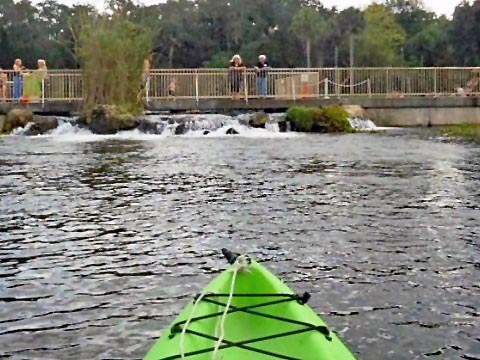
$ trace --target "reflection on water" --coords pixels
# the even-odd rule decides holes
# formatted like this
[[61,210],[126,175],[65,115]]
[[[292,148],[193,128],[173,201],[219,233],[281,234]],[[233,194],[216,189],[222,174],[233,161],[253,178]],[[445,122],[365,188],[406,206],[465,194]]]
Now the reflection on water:
[[311,136],[284,138],[173,138],[157,137],[68,139],[62,137],[4,138],[0,144],[0,357],[47,359],[140,358],[167,324],[195,292],[226,265],[216,250],[224,246],[252,253],[299,292],[306,291],[313,293],[312,305],[362,359],[480,358],[480,241],[479,149],[470,145],[443,144],[407,134],[387,135]]

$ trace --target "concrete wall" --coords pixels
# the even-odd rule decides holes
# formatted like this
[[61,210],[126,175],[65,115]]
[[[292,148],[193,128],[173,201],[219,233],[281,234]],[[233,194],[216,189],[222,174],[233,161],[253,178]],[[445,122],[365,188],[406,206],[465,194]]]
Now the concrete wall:
[[[249,99],[247,103],[245,100],[219,99],[201,99],[197,102],[193,99],[170,99],[152,100],[146,105],[147,110],[155,112],[211,112],[246,111],[284,111],[294,105],[313,106],[344,105],[358,105],[364,108],[366,117],[370,118],[379,126],[412,126],[443,125],[463,123],[473,123],[480,124],[480,97],[462,97],[450,96],[445,97],[372,98],[364,97],[346,97],[338,99],[311,98],[294,100],[282,99]],[[80,102],[53,102],[43,104],[31,104],[23,105],[8,103],[0,103],[0,114],[7,113],[10,109],[19,107],[28,109],[39,114],[71,114],[77,112],[81,105]]]
[[432,126],[451,125],[465,123],[480,124],[480,107],[466,107],[462,108],[409,108],[373,109],[375,108],[366,109],[366,117],[374,121],[377,126],[392,127],[425,126],[432,125]]

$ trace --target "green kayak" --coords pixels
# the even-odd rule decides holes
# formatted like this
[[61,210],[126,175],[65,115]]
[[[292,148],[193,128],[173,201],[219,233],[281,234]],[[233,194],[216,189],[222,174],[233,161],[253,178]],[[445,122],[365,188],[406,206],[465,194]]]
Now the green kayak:
[[171,360],[178,359],[201,360],[266,360],[270,359],[309,360],[354,360],[355,358],[341,341],[306,303],[310,297],[307,293],[299,296],[293,293],[291,289],[261,265],[245,256],[239,256],[224,249],[222,250],[232,266],[217,277],[184,309],[146,355],[144,360]]

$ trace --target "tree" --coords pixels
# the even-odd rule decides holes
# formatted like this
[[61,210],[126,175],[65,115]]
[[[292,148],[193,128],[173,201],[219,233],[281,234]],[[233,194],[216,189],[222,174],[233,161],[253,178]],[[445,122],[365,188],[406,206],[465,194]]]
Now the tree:
[[80,14],[80,18],[74,31],[75,53],[77,60],[83,72],[82,78],[84,90],[83,112],[88,116],[90,111],[97,105],[115,105],[127,112],[138,112],[142,107],[139,96],[142,86],[142,75],[144,59],[148,56],[151,50],[151,38],[149,32],[129,19],[130,13],[125,7],[129,5],[119,1],[111,0],[105,13],[92,16],[88,13]]
[[336,64],[335,53],[336,48],[338,51],[338,65],[343,66],[349,66],[349,50],[350,36],[358,34],[364,29],[364,17],[361,11],[356,8],[350,7],[334,15],[329,22],[329,26],[330,32],[326,46],[331,51],[327,52],[332,55],[329,59],[329,64]]
[[326,24],[320,16],[316,10],[310,7],[304,7],[293,17],[291,27],[292,31],[305,43],[305,49],[306,65],[309,69],[311,66],[311,47],[313,42],[318,39],[321,35],[326,29]]
[[415,54],[415,58],[419,60],[411,63],[412,65],[429,67],[434,66],[452,66],[455,62],[454,51],[450,36],[452,25],[450,21],[445,17],[443,16],[427,24],[420,32],[408,40],[406,47],[406,51],[410,54]]
[[465,1],[456,7],[453,17],[453,21],[452,38],[456,56],[458,60],[457,64],[464,66],[478,66],[480,62],[480,35],[478,31],[480,24],[480,0],[475,0],[472,5]]
[[365,27],[358,37],[357,46],[357,64],[360,66],[394,66],[402,65],[404,61],[402,53],[406,36],[404,30],[397,24],[393,15],[384,5],[376,4],[372,4],[364,11]]

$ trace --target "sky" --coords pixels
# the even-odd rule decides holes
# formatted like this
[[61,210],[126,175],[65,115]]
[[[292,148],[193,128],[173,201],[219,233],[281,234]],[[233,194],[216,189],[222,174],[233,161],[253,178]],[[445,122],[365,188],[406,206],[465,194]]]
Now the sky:
[[[450,16],[452,15],[455,8],[462,0],[423,0],[428,10],[432,10],[439,14]],[[366,7],[373,0],[323,0],[322,2],[325,6],[330,7],[335,6],[340,9],[352,6],[361,7],[359,8]],[[95,4],[102,3],[102,0],[56,0],[69,5],[76,3],[86,4],[84,3]],[[152,4],[160,2],[160,0],[136,0],[140,3],[147,4]]]

